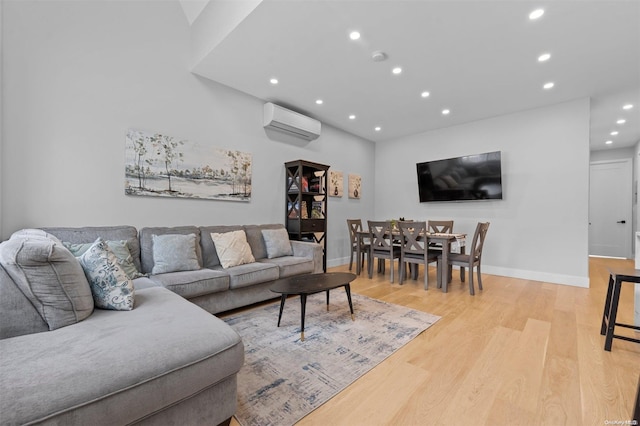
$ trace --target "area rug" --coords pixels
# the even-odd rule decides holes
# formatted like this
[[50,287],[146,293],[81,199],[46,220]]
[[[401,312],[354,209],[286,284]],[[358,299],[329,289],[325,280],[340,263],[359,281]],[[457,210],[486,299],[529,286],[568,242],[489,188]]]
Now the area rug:
[[356,321],[352,321],[345,293],[335,289],[331,294],[330,311],[326,309],[325,292],[308,296],[305,319],[305,340],[300,340],[300,302],[298,297],[289,298],[285,305],[280,327],[276,327],[279,310],[279,301],[223,318],[242,338],[245,346],[245,362],[238,375],[238,407],[235,417],[242,426],[265,425],[292,425],[327,401],[436,322],[440,317],[356,294],[352,295]]

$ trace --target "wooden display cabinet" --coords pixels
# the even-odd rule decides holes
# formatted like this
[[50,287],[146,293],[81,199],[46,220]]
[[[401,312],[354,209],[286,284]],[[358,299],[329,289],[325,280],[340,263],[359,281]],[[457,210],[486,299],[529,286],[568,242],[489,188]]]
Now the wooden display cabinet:
[[286,173],[285,184],[286,199],[285,204],[285,223],[291,240],[311,241],[323,245],[323,269],[326,273],[327,227],[327,183],[329,166],[303,160],[285,162]]

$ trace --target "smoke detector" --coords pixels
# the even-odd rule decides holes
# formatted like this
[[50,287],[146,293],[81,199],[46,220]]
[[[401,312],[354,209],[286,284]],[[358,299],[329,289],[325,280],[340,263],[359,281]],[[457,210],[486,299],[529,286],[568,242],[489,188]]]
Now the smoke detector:
[[371,56],[373,61],[378,62],[379,62],[383,61],[387,59],[387,54],[381,51],[374,51]]

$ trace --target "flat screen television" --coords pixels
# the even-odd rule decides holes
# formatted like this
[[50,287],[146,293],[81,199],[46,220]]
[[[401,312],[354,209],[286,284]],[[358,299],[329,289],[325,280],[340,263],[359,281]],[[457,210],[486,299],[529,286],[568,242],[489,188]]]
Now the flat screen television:
[[420,202],[457,201],[502,199],[501,151],[485,153],[432,161],[417,163],[417,176]]

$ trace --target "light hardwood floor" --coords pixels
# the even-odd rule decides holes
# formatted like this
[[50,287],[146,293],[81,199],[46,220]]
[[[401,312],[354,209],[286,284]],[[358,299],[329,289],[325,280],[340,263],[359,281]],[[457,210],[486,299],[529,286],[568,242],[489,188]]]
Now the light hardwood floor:
[[[634,266],[631,260],[590,258],[591,288],[587,289],[483,274],[483,291],[469,296],[467,283],[461,284],[457,270],[447,294],[433,287],[424,292],[422,272],[417,281],[408,280],[402,285],[389,283],[389,267],[385,275],[374,274],[373,280],[362,275],[352,283],[352,292],[442,316],[437,323],[325,404],[303,419],[298,425],[601,425],[630,420],[640,371],[640,344],[615,339],[611,353],[603,350],[604,337],[599,334],[608,277],[607,266],[612,265]],[[631,323],[633,319],[633,286],[625,285],[621,296],[619,322]],[[435,268],[430,268],[430,282],[435,283]],[[619,334],[638,335],[635,331],[622,329]],[[330,271],[347,271],[347,265]]]

